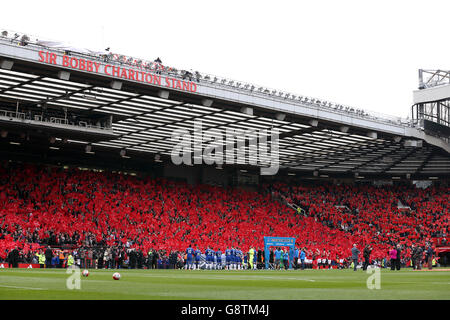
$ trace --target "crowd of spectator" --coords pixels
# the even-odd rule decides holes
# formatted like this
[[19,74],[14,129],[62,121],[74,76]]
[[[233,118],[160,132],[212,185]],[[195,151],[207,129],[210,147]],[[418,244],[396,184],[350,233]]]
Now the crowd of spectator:
[[350,235],[362,246],[368,245],[373,247],[372,258],[383,259],[389,256],[389,252],[392,247],[401,248],[403,252],[400,261],[405,265],[412,260],[412,253],[414,246],[424,249],[429,245],[444,244],[449,231],[450,195],[450,189],[447,185],[435,186],[424,189],[418,188],[410,184],[378,187],[371,185],[339,185],[328,183],[295,186],[280,183],[269,187],[275,196],[281,196],[289,203],[297,205],[305,216],[314,218],[318,222],[329,228],[341,230]]
[[[206,248],[222,249],[238,247],[245,253],[252,247],[260,251],[266,236],[295,237],[297,247],[302,249],[313,267],[345,266],[350,262],[352,244],[357,243],[361,248],[367,245],[372,246],[371,258],[378,263],[388,259],[389,249],[395,244],[403,248],[402,262],[406,265],[411,257],[411,245],[423,246],[447,235],[450,191],[448,187],[431,187],[425,190],[408,187],[339,186],[330,184],[308,186],[272,185],[270,192],[264,187],[260,192],[203,185],[190,185],[180,182],[112,173],[4,162],[0,166],[0,260],[6,261],[9,253],[18,248],[20,261],[29,262],[40,260],[36,254],[47,247],[56,248],[54,255],[59,257],[50,266],[63,266],[69,255],[82,266],[90,266],[114,268],[122,266],[124,261],[129,268],[181,267],[185,260],[184,253],[189,244],[204,252]],[[291,208],[274,199],[274,194],[281,194],[304,209],[305,215],[296,214]],[[398,208],[399,201],[412,209],[404,211]]]

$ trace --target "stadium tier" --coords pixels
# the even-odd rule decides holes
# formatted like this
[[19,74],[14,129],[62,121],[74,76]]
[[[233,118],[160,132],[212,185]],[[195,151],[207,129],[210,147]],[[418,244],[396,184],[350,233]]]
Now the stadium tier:
[[[307,259],[329,261],[336,265],[349,260],[353,242],[362,248],[369,244],[373,249],[371,258],[382,262],[393,245],[400,244],[405,250],[403,258],[406,263],[411,256],[411,244],[423,246],[427,243],[437,244],[447,237],[449,230],[449,211],[450,189],[446,187],[429,187],[423,190],[408,186],[388,187],[360,187],[319,184],[312,186],[294,186],[281,183],[262,189],[258,192],[201,185],[194,186],[162,179],[142,178],[121,174],[8,163],[2,163],[0,175],[0,224],[1,228],[0,257],[6,260],[8,252],[18,246],[24,255],[22,259],[31,258],[43,247],[50,246],[62,249],[83,247],[90,248],[109,248],[125,250],[134,249],[145,257],[152,248],[164,256],[174,252],[184,252],[190,245],[204,252],[209,248],[224,251],[229,248],[240,248],[245,254],[252,248],[262,250],[265,235],[295,237],[298,248],[305,248]],[[276,199],[283,193],[289,203],[295,203],[304,210],[300,214]]]

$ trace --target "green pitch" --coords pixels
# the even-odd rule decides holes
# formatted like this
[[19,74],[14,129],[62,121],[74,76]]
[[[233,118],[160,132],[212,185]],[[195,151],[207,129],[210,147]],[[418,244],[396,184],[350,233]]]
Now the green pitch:
[[311,299],[315,300],[324,299],[440,299],[450,300],[450,269],[443,271],[414,271],[406,269],[400,271],[382,270],[380,276],[380,289],[367,289],[367,280],[370,275],[362,271],[342,270],[269,271],[258,270],[254,271],[238,270],[223,271],[211,270],[118,270],[122,277],[117,281],[112,279],[113,270],[90,270],[89,277],[81,277],[80,289],[68,289],[66,283],[69,276],[64,269],[41,270],[37,269],[2,269],[0,273],[0,300],[19,299],[83,299],[93,300],[108,299],[120,300],[133,299],[193,300],[197,299],[208,300],[218,299],[229,300],[272,300],[277,299],[290,300]]

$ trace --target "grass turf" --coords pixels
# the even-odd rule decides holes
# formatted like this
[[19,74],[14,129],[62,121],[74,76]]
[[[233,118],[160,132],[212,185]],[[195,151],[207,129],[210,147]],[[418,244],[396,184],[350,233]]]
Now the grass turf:
[[122,276],[119,281],[112,280],[112,275],[116,270],[90,270],[89,277],[81,277],[81,289],[68,290],[65,283],[69,276],[64,269],[1,269],[0,274],[0,300],[14,300],[18,299],[45,300],[61,299],[96,300],[110,299],[117,300],[138,300],[142,299],[153,300],[159,299],[166,300],[278,300],[338,300],[342,299],[355,300],[388,300],[392,299],[411,300],[450,300],[450,268],[443,271],[414,271],[406,269],[399,271],[381,270],[381,289],[368,290],[366,282],[370,275],[360,270],[356,272],[349,270],[294,270],[284,271],[212,270],[118,270]]

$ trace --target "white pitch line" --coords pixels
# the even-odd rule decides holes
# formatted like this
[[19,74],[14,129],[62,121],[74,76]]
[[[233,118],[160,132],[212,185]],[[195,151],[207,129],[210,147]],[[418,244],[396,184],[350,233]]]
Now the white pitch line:
[[0,287],[9,288],[17,289],[34,290],[48,290],[43,288],[38,288],[26,287],[14,286],[0,285]]
[[[244,275],[228,276],[216,276],[212,277],[206,274],[203,275],[197,274],[190,279],[201,279],[216,280],[214,279],[221,280],[231,280],[235,281],[246,280],[244,281],[251,280],[257,281],[266,280],[271,280],[273,279],[281,281],[286,280],[316,282],[316,280],[310,279],[299,278],[289,277],[290,278],[282,277],[274,277],[261,275],[257,276],[250,276],[248,277]],[[148,274],[144,274],[145,277],[166,278],[170,278],[174,279],[183,278],[182,276],[176,275],[168,275]]]

